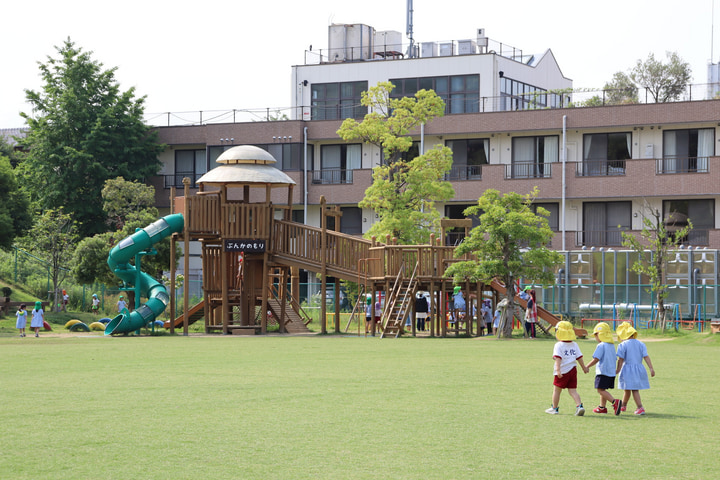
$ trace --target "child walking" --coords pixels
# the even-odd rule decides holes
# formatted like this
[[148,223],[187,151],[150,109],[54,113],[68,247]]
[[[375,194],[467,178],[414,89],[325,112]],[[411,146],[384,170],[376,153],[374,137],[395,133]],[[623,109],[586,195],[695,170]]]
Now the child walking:
[[38,301],[35,303],[35,307],[32,312],[31,327],[35,332],[35,337],[39,337],[39,329],[44,326],[44,312],[42,308],[42,302]]
[[611,328],[606,322],[600,322],[595,327],[593,331],[594,336],[598,344],[593,354],[593,359],[586,365],[589,368],[597,364],[596,368],[595,387],[601,398],[601,404],[593,410],[594,413],[605,414],[608,412],[606,405],[609,402],[612,406],[615,415],[619,415],[622,405],[622,401],[613,397],[607,390],[614,388],[616,372],[616,357]]
[[25,304],[21,304],[16,314],[17,319],[16,322],[16,327],[19,331],[20,337],[26,337],[25,331],[27,320],[27,311],[25,310],[26,306]]
[[623,400],[623,406],[627,406],[631,393],[637,406],[634,415],[645,415],[645,410],[643,406],[639,390],[650,389],[647,372],[641,363],[644,359],[649,369],[651,376],[655,377],[655,372],[645,344],[637,339],[637,332],[629,322],[623,322],[617,329],[618,336],[621,341],[618,347],[617,354],[618,359],[616,372],[618,376],[618,388],[625,390]]
[[554,368],[554,374],[552,404],[545,412],[549,414],[559,414],[559,402],[561,391],[565,388],[576,403],[575,416],[583,416],[585,412],[581,399],[577,391],[577,373],[576,362],[580,365],[584,373],[588,373],[589,369],[585,366],[580,349],[575,341],[576,337],[572,324],[567,321],[560,321],[556,326],[556,337],[558,341],[555,345],[553,350]]

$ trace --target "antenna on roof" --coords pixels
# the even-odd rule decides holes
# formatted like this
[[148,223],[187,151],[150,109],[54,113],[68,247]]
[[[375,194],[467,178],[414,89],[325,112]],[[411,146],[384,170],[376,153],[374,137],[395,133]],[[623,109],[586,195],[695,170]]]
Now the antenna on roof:
[[415,48],[413,34],[413,0],[407,0],[407,12],[406,31],[409,41],[409,45],[406,56],[408,58],[412,58],[416,57],[415,52]]

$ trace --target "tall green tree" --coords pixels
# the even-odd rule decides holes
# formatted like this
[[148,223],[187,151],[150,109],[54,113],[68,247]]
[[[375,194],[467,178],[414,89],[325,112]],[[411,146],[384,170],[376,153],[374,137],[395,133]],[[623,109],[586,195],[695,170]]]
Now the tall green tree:
[[667,63],[660,62],[651,52],[645,61],[639,60],[630,72],[629,77],[637,87],[647,89],[656,104],[678,100],[685,90],[692,77],[692,73],[689,63],[685,61],[675,52],[666,52]]
[[604,85],[605,104],[611,105],[632,104],[638,103],[638,88],[630,77],[625,72],[615,72],[611,81]]
[[32,225],[32,220],[29,201],[25,192],[21,189],[16,177],[15,171],[11,166],[10,159],[3,155],[0,155],[0,200],[0,235],[0,249],[9,249],[12,245],[16,237],[24,235],[26,231],[30,229]]
[[512,316],[515,309],[514,303],[516,279],[522,278],[529,283],[549,284],[554,282],[554,269],[563,262],[563,257],[559,252],[546,248],[554,234],[547,222],[548,211],[541,207],[537,207],[537,214],[532,210],[531,206],[538,193],[537,187],[529,194],[523,195],[513,192],[503,195],[493,189],[486,190],[475,205],[468,208],[464,211],[465,216],[477,215],[480,222],[461,243],[456,249],[456,256],[473,255],[473,259],[460,261],[451,265],[446,273],[460,283],[466,279],[488,283],[497,278],[503,282],[507,290],[506,295],[508,303],[505,317],[499,329],[499,336],[510,338],[512,333]]
[[49,265],[53,288],[55,309],[59,305],[60,287],[68,272],[67,268],[77,241],[76,227],[71,217],[60,209],[56,210],[47,210],[36,219],[31,231],[17,242],[38,257],[46,261]]
[[670,212],[664,219],[660,210],[645,202],[641,211],[642,223],[642,229],[638,236],[622,232],[622,245],[633,250],[638,254],[638,259],[630,268],[638,274],[648,276],[651,287],[650,291],[654,294],[658,312],[658,323],[661,330],[665,330],[667,322],[664,302],[668,295],[667,272],[666,268],[668,260],[672,259],[677,252],[679,247],[692,229],[692,223],[690,219],[683,219],[678,212]]
[[452,150],[441,145],[412,158],[407,155],[412,146],[412,139],[409,135],[413,130],[444,114],[445,103],[433,91],[421,90],[413,97],[391,98],[391,93],[394,87],[391,82],[382,82],[362,94],[362,104],[370,109],[361,122],[349,118],[344,121],[337,133],[346,141],[359,140],[379,147],[383,153],[380,165],[373,168],[373,184],[366,190],[364,199],[359,203],[360,208],[372,208],[379,217],[366,235],[382,237],[389,235],[398,239],[400,244],[412,244],[427,243],[432,231],[439,231],[440,214],[435,207],[436,202],[448,200],[455,196],[451,183],[443,179],[452,166]]
[[121,177],[117,177],[106,181],[101,193],[103,201],[103,210],[107,218],[106,223],[114,230],[121,229],[124,225],[128,216],[134,212],[141,212],[149,210],[151,215],[157,216],[157,210],[154,206],[155,202],[155,189],[151,186],[138,182],[127,181]]
[[144,124],[143,119],[145,96],[136,100],[134,87],[123,92],[115,79],[115,68],[105,70],[102,64],[92,59],[91,52],[85,52],[69,39],[60,47],[56,47],[58,56],[38,65],[44,84],[40,91],[25,90],[27,101],[32,107],[32,113],[23,113],[29,129],[25,144],[29,151],[27,159],[21,165],[34,200],[41,210],[64,207],[77,223],[81,237],[105,231],[106,227],[102,205],[101,192],[105,180],[120,176],[128,180],[141,180],[156,173],[160,166],[158,155],[164,148],[157,141],[157,133]]

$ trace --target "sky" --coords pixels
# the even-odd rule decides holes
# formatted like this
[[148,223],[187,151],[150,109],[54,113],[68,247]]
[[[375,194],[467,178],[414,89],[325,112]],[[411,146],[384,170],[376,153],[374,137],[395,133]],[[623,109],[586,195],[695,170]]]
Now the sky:
[[[0,91],[0,128],[15,128],[25,126],[19,112],[31,112],[24,90],[40,91],[42,84],[37,62],[44,63],[68,37],[107,69],[116,67],[115,76],[123,92],[134,86],[137,98],[145,96],[146,119],[165,112],[216,111],[238,109],[279,109],[290,106],[292,65],[304,64],[304,52],[312,45],[314,51],[328,48],[328,26],[334,23],[367,24],[378,30],[401,31],[405,43],[407,0],[365,0],[354,2],[333,0],[291,1],[205,0],[196,3],[159,0],[104,2],[81,0],[13,0],[2,7]],[[651,52],[664,62],[667,52],[676,52],[691,65],[694,84],[707,83],[707,62],[720,60],[720,0],[693,0],[684,4],[674,0],[534,1],[413,0],[413,26],[415,42],[475,39],[477,28],[484,28],[489,39],[522,49],[524,53],[541,54],[551,49],[564,75],[573,80],[575,88],[601,88],[618,71],[628,72],[638,60],[645,60]]]

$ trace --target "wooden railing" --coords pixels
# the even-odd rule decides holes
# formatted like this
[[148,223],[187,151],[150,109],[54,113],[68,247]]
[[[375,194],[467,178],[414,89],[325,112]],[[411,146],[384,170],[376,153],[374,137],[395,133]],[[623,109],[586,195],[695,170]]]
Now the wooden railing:
[[272,209],[270,206],[263,204],[227,203],[222,206],[221,233],[224,238],[268,239],[270,235],[271,225],[270,217]]
[[189,231],[193,233],[218,233],[220,217],[220,202],[219,195],[195,195],[184,198],[188,205],[188,214],[186,220]]

